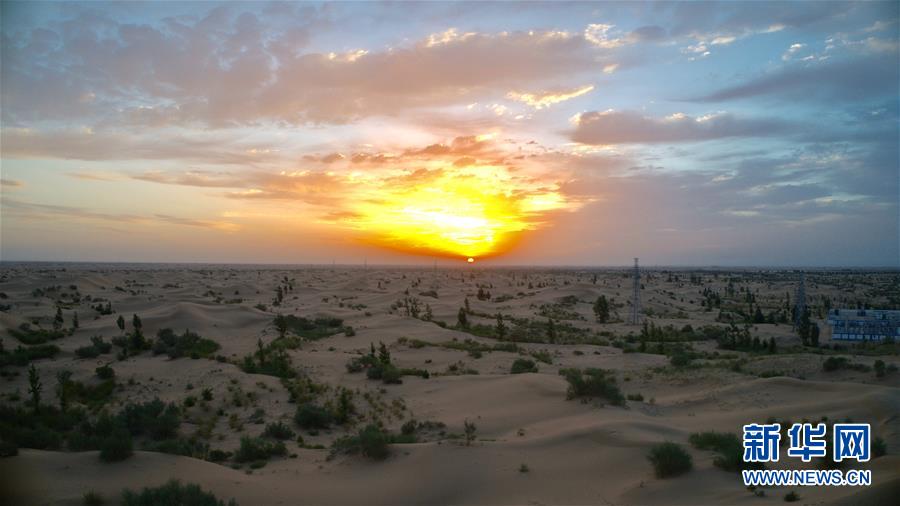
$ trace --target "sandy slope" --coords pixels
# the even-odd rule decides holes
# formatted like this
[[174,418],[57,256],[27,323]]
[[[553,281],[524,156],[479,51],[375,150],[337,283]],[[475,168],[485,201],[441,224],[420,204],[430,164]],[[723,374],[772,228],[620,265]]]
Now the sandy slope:
[[[95,452],[75,453],[22,450],[18,457],[0,460],[8,504],[79,504],[84,491],[95,490],[112,499],[123,489],[159,484],[172,477],[200,484],[223,498],[234,497],[242,504],[780,504],[786,490],[770,490],[763,499],[750,494],[735,475],[712,466],[713,454],[692,449],[695,470],[675,479],[657,480],[645,456],[652,445],[666,440],[686,444],[689,433],[704,430],[739,432],[742,424],[774,417],[868,421],[887,442],[893,454],[860,466],[874,470],[875,486],[867,489],[840,488],[800,490],[804,504],[890,504],[900,487],[900,382],[897,375],[876,382],[870,373],[821,374],[821,357],[806,355],[768,357],[750,364],[763,370],[799,371],[796,377],[763,378],[722,368],[671,370],[664,355],[622,352],[612,346],[528,344],[525,349],[550,351],[554,364],[539,364],[538,374],[509,375],[509,367],[519,354],[493,351],[476,360],[461,351],[432,346],[413,348],[396,344],[398,337],[416,338],[435,345],[455,339],[494,343],[389,310],[408,291],[432,307],[436,319],[453,323],[467,293],[474,311],[534,317],[538,307],[572,294],[584,301],[574,308],[586,318],[575,325],[621,333],[635,330],[620,323],[599,326],[592,321],[590,303],[600,292],[621,302],[629,290],[619,274],[607,274],[595,286],[583,275],[546,272],[526,273],[530,290],[508,272],[478,272],[470,278],[461,272],[329,270],[128,271],[108,269],[99,272],[6,270],[0,288],[17,306],[0,315],[0,329],[13,328],[30,319],[52,317],[53,303],[30,293],[36,287],[77,284],[81,293],[110,299],[118,314],[96,318],[86,303],[78,307],[82,328],[58,342],[63,354],[37,364],[47,384],[58,369],[74,370],[75,378],[90,382],[94,367],[112,357],[80,361],[73,352],[93,335],[117,336],[116,316],[139,314],[150,337],[161,327],[189,328],[222,344],[221,354],[233,361],[254,350],[258,339],[273,339],[271,301],[277,281],[285,275],[298,279],[279,311],[304,315],[329,314],[356,328],[353,338],[339,334],[290,352],[295,364],[317,381],[369,392],[387,405],[401,401],[404,408],[380,417],[395,432],[407,417],[444,422],[449,433],[461,433],[464,419],[476,422],[479,440],[469,447],[448,438],[396,446],[387,462],[369,462],[356,457],[328,458],[328,450],[306,450],[287,442],[296,458],[274,460],[252,473],[195,459],[142,451],[118,464],[102,464]],[[290,420],[294,408],[276,377],[244,374],[236,365],[209,360],[173,360],[148,354],[113,363],[121,385],[112,406],[158,397],[176,403],[208,386],[214,393],[213,408],[221,406],[245,421],[243,431],[231,430],[224,418],[216,424],[211,447],[233,450],[242,435],[259,435],[263,426],[246,422],[255,408],[264,410],[266,421]],[[346,371],[344,365],[353,355],[380,341],[389,344],[396,364],[439,372],[460,361],[479,371],[479,375],[407,377],[401,385],[386,386]],[[629,402],[626,408],[566,400],[566,382],[557,374],[560,367],[599,367],[614,370],[624,393],[641,393],[647,402]],[[697,289],[648,282],[648,306],[661,310],[692,309],[689,302],[658,303],[669,290],[688,300]],[[515,298],[497,303],[475,299],[476,283],[493,286],[492,295],[509,294]],[[3,394],[27,391],[24,373],[1,383]],[[239,409],[227,403],[237,385],[255,397]],[[304,437],[308,443],[328,444],[345,431],[338,429]],[[711,316],[695,307],[687,319],[660,320],[701,325]],[[764,325],[760,328],[786,343],[793,339],[789,328]],[[226,299],[241,297],[241,303],[217,303],[208,289]],[[438,298],[418,295],[437,286]],[[187,421],[180,430],[189,435],[196,427]],[[0,331],[7,349],[16,342]],[[367,417],[365,402],[356,402]]]

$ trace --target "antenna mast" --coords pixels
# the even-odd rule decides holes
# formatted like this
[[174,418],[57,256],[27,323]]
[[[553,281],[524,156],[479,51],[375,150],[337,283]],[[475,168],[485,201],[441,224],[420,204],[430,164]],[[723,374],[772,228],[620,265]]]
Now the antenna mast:
[[634,258],[633,279],[633,293],[630,323],[633,325],[639,325],[641,316],[641,306],[640,291],[641,287],[640,278],[640,274],[637,257]]

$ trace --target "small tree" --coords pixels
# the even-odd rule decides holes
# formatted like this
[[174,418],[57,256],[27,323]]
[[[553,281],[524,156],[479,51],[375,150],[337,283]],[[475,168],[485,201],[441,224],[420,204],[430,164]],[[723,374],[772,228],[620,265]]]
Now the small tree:
[[282,314],[278,314],[275,318],[274,323],[277,330],[280,338],[284,338],[288,327],[287,323],[287,319]]
[[142,322],[139,316],[135,314],[133,315],[132,324],[133,326],[136,331],[141,332],[142,330]]
[[547,336],[548,342],[552,344],[556,342],[556,331],[554,322],[552,318],[548,318],[547,331]]
[[79,324],[78,314],[76,311],[73,315],[73,328],[77,329],[80,325]]
[[495,330],[497,337],[501,339],[505,337],[506,333],[506,327],[504,323],[502,314],[497,312],[496,319],[496,325]]
[[601,323],[607,323],[609,319],[609,303],[607,299],[604,295],[600,295],[595,302],[593,308],[597,321]]
[[121,315],[120,314],[117,320],[117,325],[120,330],[120,331],[124,331],[125,327],[125,320],[123,316]]
[[458,327],[463,328],[467,328],[468,326],[467,312],[464,308],[460,308],[458,312]]
[[881,378],[885,376],[886,366],[885,362],[879,359],[874,362],[874,370],[877,378]]
[[57,380],[57,394],[60,404],[60,410],[64,412],[68,409],[69,394],[72,372],[68,370],[58,371],[56,376]]
[[466,419],[464,422],[464,430],[465,434],[466,446],[470,446],[473,441],[474,441],[476,437],[476,433],[477,429],[474,423],[470,422]]
[[35,412],[38,412],[40,408],[42,385],[39,374],[34,364],[31,364],[29,370],[29,392],[31,396],[33,408]]
[[430,305],[426,303],[425,311],[423,316],[423,320],[427,321],[431,321],[433,318],[433,314],[432,309]]
[[818,347],[820,334],[820,329],[818,324],[813,323],[815,324],[811,324],[809,332],[810,334],[810,342],[813,347]]
[[386,345],[382,342],[380,342],[378,354],[378,359],[381,363],[386,365],[391,363],[391,358],[390,353]]
[[53,321],[53,326],[54,330],[58,330],[63,326],[64,320],[61,308],[57,306],[56,310],[56,314]]

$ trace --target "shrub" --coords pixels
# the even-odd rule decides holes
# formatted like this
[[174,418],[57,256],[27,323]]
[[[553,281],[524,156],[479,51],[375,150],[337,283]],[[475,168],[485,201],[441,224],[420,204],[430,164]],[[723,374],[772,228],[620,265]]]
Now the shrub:
[[386,384],[398,384],[402,383],[402,374],[400,370],[396,367],[391,364],[387,364],[382,366],[381,371],[381,377],[382,381]]
[[745,469],[758,469],[764,467],[759,463],[743,462],[743,447],[740,438],[734,433],[710,432],[694,433],[689,436],[689,443],[696,448],[701,450],[716,451],[719,455],[714,458],[714,465],[724,470],[732,472],[738,472]]
[[59,339],[66,336],[66,332],[58,329],[54,330],[38,329],[32,328],[30,323],[24,323],[17,329],[10,329],[8,333],[24,344],[29,345],[43,344],[49,341]]
[[0,440],[0,458],[9,457],[18,455],[18,448],[15,443],[4,440]]
[[[225,506],[224,502],[218,499],[211,493],[203,491],[197,484],[187,484],[183,485],[177,480],[172,480],[161,486],[157,487],[145,487],[139,493],[128,490],[123,491],[122,498],[122,506],[150,506],[167,505],[190,506]],[[228,506],[238,506],[233,499],[228,502]]]
[[306,403],[299,406],[296,411],[294,419],[297,424],[302,428],[307,429],[327,429],[332,422],[332,416],[329,411],[322,407],[312,403]]
[[469,420],[464,420],[464,429],[466,444],[468,447],[475,440],[477,433],[477,429],[474,423],[467,421]]
[[289,427],[281,422],[274,423],[271,423],[266,426],[262,436],[273,438],[279,440],[285,440],[293,438],[295,435],[294,431]]
[[671,365],[675,367],[685,367],[691,364],[691,357],[686,353],[682,351],[678,351],[671,355],[670,360]]
[[106,380],[114,378],[115,374],[114,370],[107,364],[102,366],[95,368],[95,372],[97,376],[101,379]]
[[85,506],[102,506],[105,502],[102,496],[98,493],[92,490],[83,494],[82,503]]
[[11,352],[0,352],[0,367],[9,365],[20,366],[27,366],[32,361],[45,358],[51,358],[61,351],[57,346],[49,344],[41,344],[43,345],[27,346],[28,347],[19,346]]
[[299,336],[312,340],[318,340],[344,331],[343,321],[341,319],[329,317],[321,317],[313,319],[291,315],[277,315],[275,318],[275,323],[279,330],[284,329],[285,332],[291,332]]
[[366,457],[376,460],[383,460],[389,455],[390,451],[388,444],[390,437],[383,429],[376,425],[370,424],[359,431],[357,435],[353,436],[347,436],[334,442],[332,451],[353,454],[359,453]]
[[877,458],[886,455],[887,451],[887,446],[883,438],[879,436],[873,438],[871,447],[872,457]]
[[133,454],[133,445],[130,433],[123,429],[117,429],[101,443],[100,452],[100,459],[106,462],[115,462],[127,459]]
[[245,356],[240,366],[243,371],[250,374],[263,374],[283,378],[293,378],[297,376],[297,372],[293,368],[290,358],[282,345],[278,344],[278,338],[265,346],[259,339],[257,351],[250,355]]
[[794,502],[799,501],[800,497],[795,491],[789,491],[784,497],[784,501],[787,502]]
[[387,457],[389,453],[389,449],[387,443],[388,438],[386,433],[378,427],[374,425],[368,425],[358,433],[361,454],[375,460],[381,460]]
[[173,404],[166,404],[158,399],[139,404],[127,404],[117,417],[119,423],[130,430],[133,436],[145,434],[156,440],[170,439],[177,435],[177,430],[181,422],[179,408]]
[[538,369],[534,361],[527,359],[519,358],[514,361],[511,367],[511,374],[532,373],[537,373]]
[[95,358],[99,355],[109,353],[112,348],[112,344],[106,342],[99,336],[93,336],[91,339],[92,344],[89,346],[81,347],[75,350],[76,355],[82,358]]
[[207,455],[207,459],[211,462],[218,463],[226,460],[232,456],[231,452],[227,452],[222,450],[215,449],[210,451]]
[[235,453],[234,458],[237,463],[250,462],[262,460],[266,460],[272,456],[282,456],[286,454],[286,447],[282,441],[271,442],[260,438],[242,437],[240,441],[240,447]]
[[874,368],[876,376],[880,378],[885,376],[886,365],[884,361],[879,359],[874,362]]
[[614,405],[624,405],[625,398],[619,389],[614,378],[611,373],[601,369],[593,368],[582,370],[575,368],[568,368],[559,370],[560,375],[564,376],[569,384],[567,395],[568,399],[600,397],[604,398]]
[[658,444],[651,448],[648,458],[653,465],[656,477],[663,478],[674,477],[692,470],[692,458],[680,445],[670,442],[666,442]]
[[158,331],[156,340],[153,347],[154,354],[167,354],[170,358],[174,359],[186,356],[191,356],[192,358],[205,357],[209,357],[220,348],[219,344],[212,340],[203,338],[197,334],[186,329],[181,335],[177,335],[171,328],[163,328]]
[[827,372],[831,372],[847,367],[849,363],[848,359],[845,357],[839,357],[831,356],[826,359],[823,363],[823,370]]

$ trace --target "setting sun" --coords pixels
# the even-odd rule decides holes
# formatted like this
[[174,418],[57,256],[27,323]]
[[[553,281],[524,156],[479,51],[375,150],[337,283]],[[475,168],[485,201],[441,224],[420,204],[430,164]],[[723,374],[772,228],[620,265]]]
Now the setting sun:
[[554,184],[543,183],[513,173],[506,168],[492,165],[474,165],[464,168],[439,165],[434,168],[401,173],[367,180],[369,190],[348,206],[348,212],[334,221],[360,233],[365,242],[392,249],[415,253],[467,258],[491,256],[507,251],[519,234],[539,227],[544,213],[570,206]]

